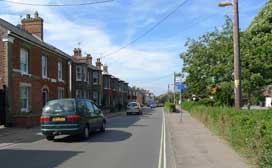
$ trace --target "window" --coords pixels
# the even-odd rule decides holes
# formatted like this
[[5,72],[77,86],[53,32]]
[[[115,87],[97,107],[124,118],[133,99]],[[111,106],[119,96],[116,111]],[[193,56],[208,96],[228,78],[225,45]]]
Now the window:
[[48,61],[46,56],[42,56],[42,77],[44,78],[48,77]]
[[58,62],[58,80],[62,80],[63,78],[63,73],[62,66],[62,62]]
[[76,98],[82,98],[82,94],[81,90],[77,89],[76,92]]
[[88,110],[89,113],[94,113],[94,109],[92,103],[88,101],[86,101],[86,103]]
[[98,80],[99,76],[98,72],[94,72],[93,75],[93,84],[98,84]]
[[81,81],[82,79],[82,67],[78,65],[77,67],[76,65],[76,79],[77,81]]
[[30,97],[29,99],[30,91],[30,87],[22,86],[24,87],[20,87],[20,98],[21,112],[29,112],[29,103],[30,101],[29,102]]
[[84,78],[81,78],[85,81],[87,81],[87,68],[85,66],[82,70],[82,77]]
[[21,48],[20,53],[20,69],[22,73],[26,73],[27,75],[28,71],[28,51],[25,49]]
[[86,104],[84,100],[79,100],[77,104],[77,108],[79,112],[84,112],[84,113],[88,112],[88,110]]
[[99,92],[95,91],[93,93],[93,99],[96,103],[98,100],[98,93]]
[[58,99],[60,99],[64,98],[64,88],[58,88]]

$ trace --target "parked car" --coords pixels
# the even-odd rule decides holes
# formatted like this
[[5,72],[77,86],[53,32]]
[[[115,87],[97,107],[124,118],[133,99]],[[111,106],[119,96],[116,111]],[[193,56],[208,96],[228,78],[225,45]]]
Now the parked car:
[[106,120],[104,116],[102,111],[91,101],[86,99],[59,99],[57,100],[49,101],[43,109],[42,116],[40,117],[41,131],[45,135],[47,140],[54,140],[55,136],[64,134],[65,135],[79,135],[83,138],[88,139],[90,131],[95,131],[99,129],[103,133],[105,130],[106,124]]
[[157,104],[153,103],[151,105],[150,103],[150,108],[156,108],[157,106]]
[[141,105],[137,102],[129,102],[127,106],[127,110],[126,111],[127,115],[131,114],[135,114],[142,115],[143,114]]

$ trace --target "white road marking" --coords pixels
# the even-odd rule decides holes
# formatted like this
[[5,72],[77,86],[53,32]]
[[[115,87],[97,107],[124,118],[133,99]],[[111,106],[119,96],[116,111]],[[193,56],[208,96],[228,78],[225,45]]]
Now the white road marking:
[[158,168],[162,168],[162,162],[163,164],[163,168],[166,168],[166,143],[165,128],[165,121],[164,110],[162,110],[163,115],[162,117],[162,121],[161,136],[160,151],[159,155],[159,159]]
[[165,129],[166,131],[165,126],[166,128],[165,123],[165,114],[163,110],[163,125],[164,125],[163,129],[164,133],[163,132],[164,137],[163,135],[164,141],[163,139],[164,145],[163,143],[164,147],[164,153],[163,151],[164,157],[164,162],[163,160],[164,165],[163,168],[166,168],[166,135],[165,137],[166,132]]
[[159,157],[158,168],[161,168],[162,154],[163,138],[163,121],[162,119],[162,124],[161,133],[161,137],[160,148]]

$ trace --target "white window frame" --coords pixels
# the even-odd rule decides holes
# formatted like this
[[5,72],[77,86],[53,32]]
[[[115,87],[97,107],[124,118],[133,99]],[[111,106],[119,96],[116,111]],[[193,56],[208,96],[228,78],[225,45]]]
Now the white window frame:
[[[30,87],[28,86],[20,86],[20,111],[22,112],[26,112],[26,113],[30,111]],[[26,99],[26,107],[22,107],[22,103],[23,99]],[[22,89],[26,89],[25,92],[26,90],[26,95],[22,95]]]
[[27,49],[23,48],[21,48],[20,51],[20,70],[22,74],[28,74],[29,72],[29,53]]
[[48,76],[48,57],[44,55],[42,55],[42,78],[47,78]]
[[76,81],[82,81],[82,66],[81,65],[77,65],[76,68]]
[[[99,73],[97,72],[93,72],[93,84],[96,85],[99,83]],[[96,78],[96,82],[95,80]]]
[[59,81],[63,81],[63,69],[62,62],[60,61],[58,61],[58,79]]

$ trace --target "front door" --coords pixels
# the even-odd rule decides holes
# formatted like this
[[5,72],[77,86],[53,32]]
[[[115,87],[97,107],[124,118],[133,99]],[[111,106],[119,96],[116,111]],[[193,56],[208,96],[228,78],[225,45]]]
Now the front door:
[[49,95],[48,89],[44,88],[46,89],[43,89],[42,94],[42,99],[43,105],[42,103],[43,107],[44,107],[48,101],[48,96],[49,98],[48,93]]

